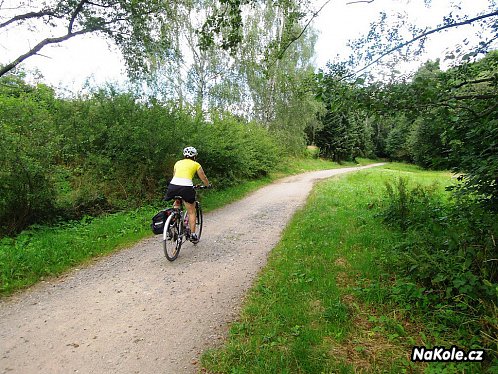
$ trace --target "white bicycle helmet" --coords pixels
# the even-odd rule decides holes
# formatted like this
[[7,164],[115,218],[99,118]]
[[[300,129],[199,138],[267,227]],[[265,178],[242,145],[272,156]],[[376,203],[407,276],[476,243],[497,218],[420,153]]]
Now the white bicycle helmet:
[[193,157],[197,156],[198,152],[197,151],[194,147],[186,147],[183,151],[183,156],[186,157]]

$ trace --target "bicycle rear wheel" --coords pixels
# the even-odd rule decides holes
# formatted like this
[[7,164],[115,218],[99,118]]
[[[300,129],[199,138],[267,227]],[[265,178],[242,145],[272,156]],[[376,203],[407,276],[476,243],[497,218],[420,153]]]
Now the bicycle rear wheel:
[[199,240],[201,237],[203,225],[203,215],[201,206],[199,202],[197,200],[196,202],[196,225],[195,232]]
[[177,216],[177,214],[171,214],[168,218],[164,226],[163,237],[163,241],[164,253],[166,257],[169,261],[174,261],[178,257],[182,243],[181,220]]

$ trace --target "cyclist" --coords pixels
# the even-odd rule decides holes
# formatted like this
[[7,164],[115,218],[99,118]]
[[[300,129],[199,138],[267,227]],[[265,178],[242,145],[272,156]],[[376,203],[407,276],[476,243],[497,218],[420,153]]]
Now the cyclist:
[[[192,243],[197,243],[199,240],[195,233],[196,215],[195,204],[196,196],[192,179],[196,173],[205,186],[209,187],[210,185],[209,181],[204,172],[201,165],[196,160],[198,152],[194,147],[189,146],[184,149],[183,152],[184,159],[177,161],[174,166],[174,175],[169,185],[165,200],[169,200],[174,199],[175,196],[180,196],[183,198],[189,217],[189,223],[191,235],[190,239]],[[174,208],[179,208],[179,201],[174,201]]]

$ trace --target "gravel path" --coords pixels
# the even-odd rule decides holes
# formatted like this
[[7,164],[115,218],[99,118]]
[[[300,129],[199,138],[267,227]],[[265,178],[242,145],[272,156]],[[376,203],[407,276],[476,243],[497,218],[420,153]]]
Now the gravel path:
[[227,324],[235,319],[245,293],[266,261],[268,252],[276,245],[283,229],[297,208],[302,205],[316,180],[379,165],[312,172],[286,178],[259,190],[242,200],[205,215],[204,229],[201,242],[196,246],[186,242],[176,262],[169,263],[164,256],[160,236],[151,237],[131,247],[99,260],[90,266],[72,271],[64,276],[50,281],[45,281],[26,291],[0,301],[0,373],[190,373],[199,371],[198,357],[203,350],[218,344],[226,334]]

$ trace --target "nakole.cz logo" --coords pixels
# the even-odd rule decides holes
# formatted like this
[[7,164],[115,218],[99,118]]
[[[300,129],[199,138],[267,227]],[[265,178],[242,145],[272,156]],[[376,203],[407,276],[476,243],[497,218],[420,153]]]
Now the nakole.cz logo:
[[484,350],[471,350],[466,352],[454,346],[449,349],[442,347],[436,347],[429,349],[423,346],[419,347],[415,346],[412,351],[411,358],[412,362],[449,362],[472,361],[484,361]]

